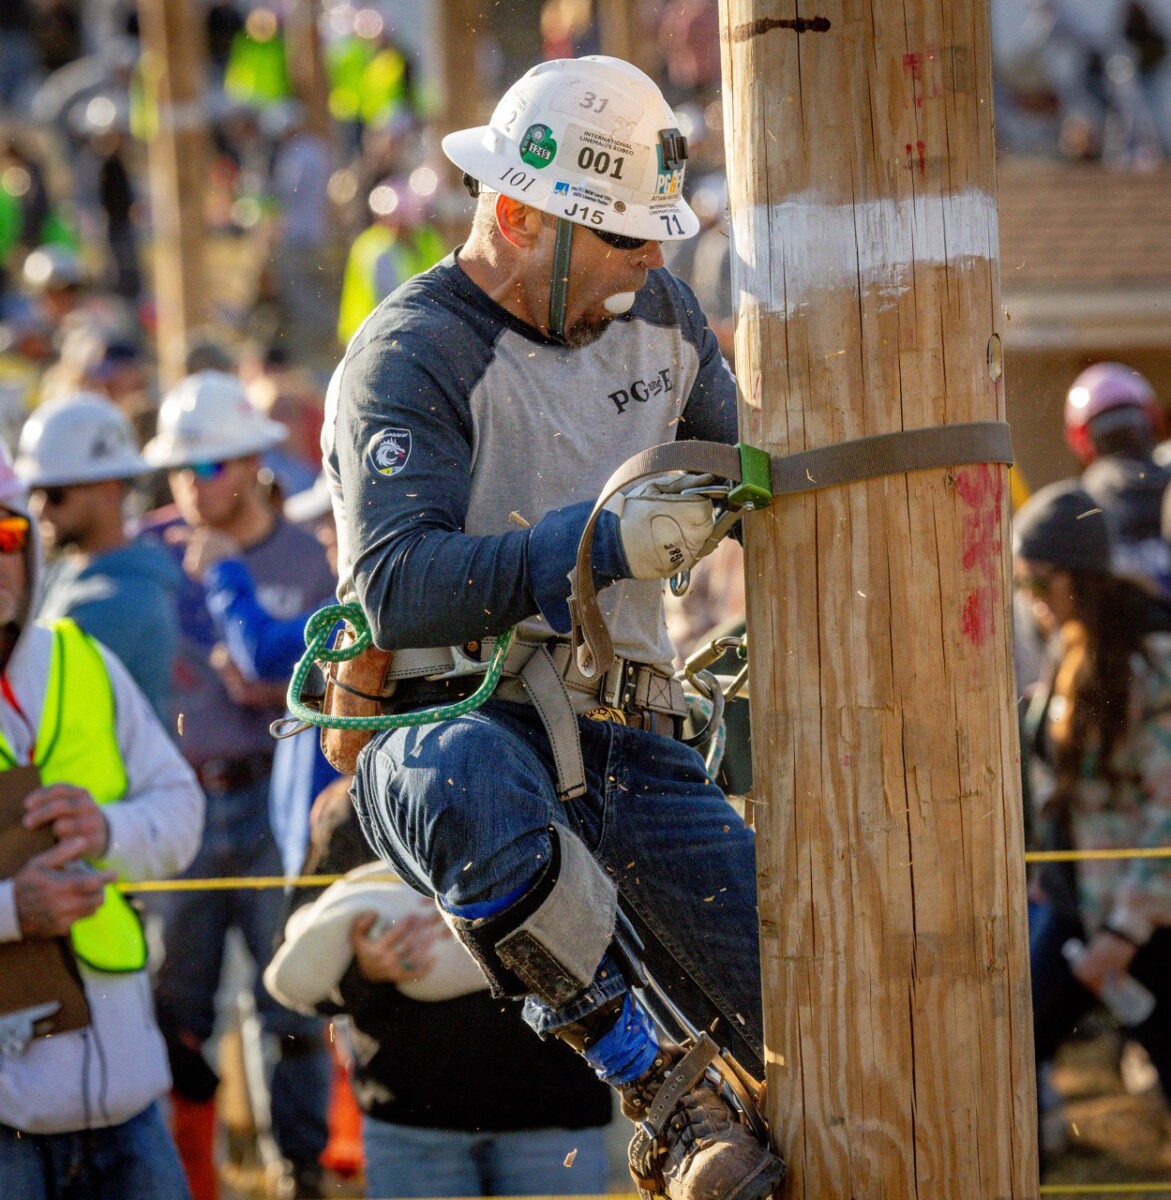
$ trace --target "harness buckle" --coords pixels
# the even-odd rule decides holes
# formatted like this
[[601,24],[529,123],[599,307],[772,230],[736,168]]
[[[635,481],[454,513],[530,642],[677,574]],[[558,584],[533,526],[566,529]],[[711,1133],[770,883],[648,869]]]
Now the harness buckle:
[[632,699],[633,684],[628,682],[628,660],[617,655],[606,673],[597,694],[600,703],[605,706],[616,708],[623,708],[628,699]]
[[605,704],[595,706],[583,712],[581,716],[587,719],[601,721],[610,721],[622,725],[627,725],[628,721],[625,713],[620,709]]

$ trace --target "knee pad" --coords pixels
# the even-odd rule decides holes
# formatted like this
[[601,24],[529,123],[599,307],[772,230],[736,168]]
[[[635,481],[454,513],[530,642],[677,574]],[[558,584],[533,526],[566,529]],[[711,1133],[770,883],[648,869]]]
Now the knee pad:
[[591,983],[614,935],[618,890],[578,837],[550,826],[551,859],[525,895],[500,913],[472,921],[444,911],[445,920],[482,968],[496,997],[534,994],[553,1009],[561,1008]]

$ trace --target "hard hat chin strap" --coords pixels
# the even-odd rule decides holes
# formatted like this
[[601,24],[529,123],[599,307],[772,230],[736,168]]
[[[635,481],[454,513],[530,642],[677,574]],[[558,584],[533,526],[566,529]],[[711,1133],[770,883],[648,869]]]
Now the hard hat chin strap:
[[562,342],[566,341],[564,326],[567,304],[569,274],[573,232],[573,223],[563,218],[557,218],[549,304],[549,327],[551,337]]

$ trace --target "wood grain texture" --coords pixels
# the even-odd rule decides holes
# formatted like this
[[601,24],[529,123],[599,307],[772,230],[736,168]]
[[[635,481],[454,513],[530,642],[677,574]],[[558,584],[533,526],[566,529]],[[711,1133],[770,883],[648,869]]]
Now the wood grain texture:
[[[786,1196],[823,1200],[1023,1200],[1038,1194],[1019,763],[1009,627],[1009,515],[1006,470],[977,466],[896,476],[784,500],[745,522],[755,793],[771,1123],[792,1168]],[[983,0],[721,0],[741,436],[778,454],[871,434],[1005,416],[1003,382],[987,360],[998,319],[998,248],[988,13]]]
[[189,331],[208,319],[207,290],[203,266],[205,230],[204,208],[210,148],[203,106],[205,92],[206,36],[201,24],[201,9],[182,0],[139,0],[138,8],[143,46],[141,73],[149,131],[148,162],[153,238],[153,277],[157,308],[157,338],[160,380],[164,392],[184,378]]

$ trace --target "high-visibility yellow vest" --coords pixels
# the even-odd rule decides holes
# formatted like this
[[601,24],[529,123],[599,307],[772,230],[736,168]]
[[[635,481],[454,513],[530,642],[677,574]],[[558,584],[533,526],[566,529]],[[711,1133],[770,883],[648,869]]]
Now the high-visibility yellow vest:
[[337,333],[340,343],[346,345],[365,319],[383,298],[376,285],[377,262],[384,254],[396,253],[401,256],[399,275],[402,281],[428,269],[443,258],[446,251],[442,236],[431,226],[422,226],[401,238],[385,225],[376,222],[357,236],[351,247],[344,270]]
[[330,84],[329,105],[331,115],[338,121],[346,122],[358,120],[361,116],[362,102],[362,74],[374,57],[377,49],[372,39],[352,34],[330,42],[325,49],[326,69]]
[[246,31],[241,31],[234,35],[230,45],[223,86],[226,96],[240,103],[261,106],[275,103],[292,96],[292,87],[288,76],[286,44],[282,33],[263,39],[255,38]]
[[[47,625],[54,637],[44,703],[37,728],[34,759],[43,785],[62,783],[86,788],[100,806],[120,800],[128,788],[128,776],[117,739],[113,688],[96,643],[71,620],[62,618]],[[107,885],[101,907],[93,914],[74,923],[70,935],[77,957],[98,971],[131,972],[144,968],[148,950],[139,916],[113,885]],[[0,732],[0,771],[19,765],[6,738]]]

